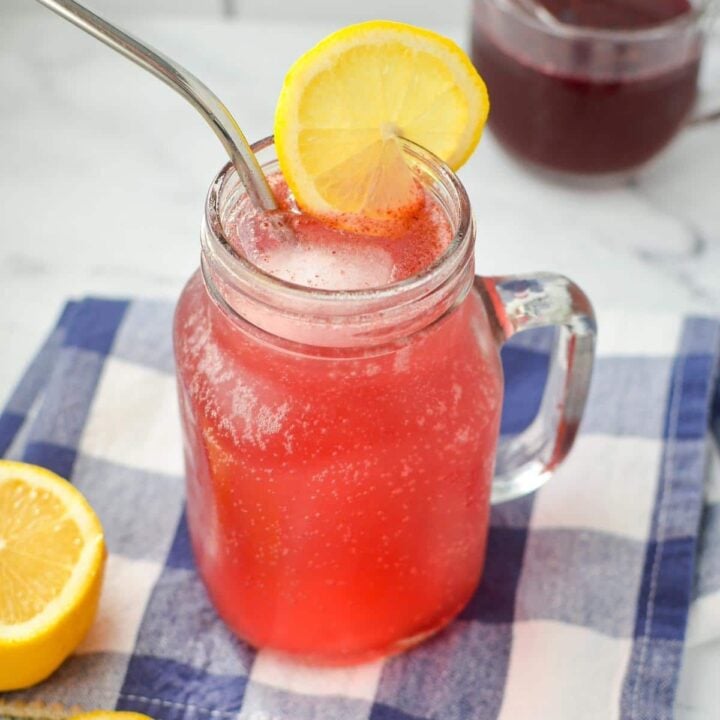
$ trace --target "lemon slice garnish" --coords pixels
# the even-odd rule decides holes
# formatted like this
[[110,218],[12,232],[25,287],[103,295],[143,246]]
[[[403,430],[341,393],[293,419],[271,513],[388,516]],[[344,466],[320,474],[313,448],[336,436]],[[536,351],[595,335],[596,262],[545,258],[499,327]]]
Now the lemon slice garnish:
[[373,21],[349,26],[329,36],[297,60],[285,78],[275,115],[275,142],[280,168],[300,208],[318,216],[348,214],[377,219],[414,205],[418,199],[417,181],[403,154],[401,137],[429,150],[457,170],[475,149],[489,112],[487,89],[466,54],[451,40],[433,32],[405,24],[386,21]]

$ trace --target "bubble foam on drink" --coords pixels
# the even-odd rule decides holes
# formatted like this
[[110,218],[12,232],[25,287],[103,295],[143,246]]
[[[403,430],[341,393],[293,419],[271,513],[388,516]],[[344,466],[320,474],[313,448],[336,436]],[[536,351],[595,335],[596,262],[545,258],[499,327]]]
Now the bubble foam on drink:
[[392,255],[380,248],[368,248],[364,249],[344,248],[339,243],[335,246],[306,246],[280,247],[261,257],[257,262],[258,266],[266,272],[279,278],[298,285],[335,290],[379,287],[392,283],[393,264]]
[[268,215],[256,210],[245,197],[232,209],[224,223],[228,239],[234,250],[264,272],[288,282],[306,287],[329,290],[363,290],[383,287],[416,275],[431,266],[446,250],[452,239],[452,232],[447,216],[429,192],[423,190],[423,200],[411,213],[387,224],[387,232],[382,234],[348,231],[298,211],[280,174],[269,177],[281,209],[277,214]]

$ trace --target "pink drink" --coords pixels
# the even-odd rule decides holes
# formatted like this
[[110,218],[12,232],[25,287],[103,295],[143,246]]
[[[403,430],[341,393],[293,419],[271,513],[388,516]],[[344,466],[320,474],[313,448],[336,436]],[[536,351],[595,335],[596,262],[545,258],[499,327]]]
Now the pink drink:
[[[445,295],[423,305],[422,292],[405,305],[351,316],[353,323],[372,320],[349,341],[347,308],[357,300],[338,293],[324,299],[342,317],[319,322],[304,303],[301,317],[288,318],[294,304],[281,305],[271,293],[287,292],[282,285],[266,292],[256,279],[251,300],[221,276],[207,245],[204,250],[205,276],[194,274],[177,305],[175,339],[188,480],[188,517],[198,568],[222,617],[238,635],[257,647],[270,647],[324,663],[351,662],[402,649],[445,625],[467,603],[481,576],[486,544],[489,495],[500,414],[502,377],[496,346],[481,299],[467,288],[472,281],[472,238],[463,239],[469,259],[449,278]],[[239,255],[286,281],[332,290],[382,286],[420,275],[458,255],[456,219],[448,215],[447,202],[427,192],[423,206],[386,236],[353,235],[334,230],[298,213],[284,216],[298,238],[297,247],[279,242],[263,218],[254,215],[245,202],[230,202],[221,212],[226,239]],[[394,311],[391,332],[387,316]]]
[[426,192],[421,196],[422,200],[400,216],[383,222],[353,218],[346,221],[355,231],[344,230],[299,211],[281,174],[277,173],[269,178],[274,195],[283,208],[281,223],[288,227],[297,242],[293,243],[273,232],[271,223],[265,214],[255,210],[245,197],[230,211],[226,219],[228,240],[236,251],[266,273],[291,283],[306,287],[333,290],[357,290],[383,287],[421,273],[432,265],[446,250],[452,239],[452,231],[442,208]]

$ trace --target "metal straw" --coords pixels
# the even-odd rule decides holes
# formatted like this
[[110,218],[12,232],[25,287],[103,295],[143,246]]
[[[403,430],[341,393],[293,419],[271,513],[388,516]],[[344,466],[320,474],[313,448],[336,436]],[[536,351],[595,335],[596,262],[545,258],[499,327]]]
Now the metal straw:
[[208,87],[177,63],[72,0],[36,0],[45,6],[153,74],[179,93],[201,114],[223,144],[253,204],[264,211],[277,210],[276,201],[257,160],[240,128],[226,107]]

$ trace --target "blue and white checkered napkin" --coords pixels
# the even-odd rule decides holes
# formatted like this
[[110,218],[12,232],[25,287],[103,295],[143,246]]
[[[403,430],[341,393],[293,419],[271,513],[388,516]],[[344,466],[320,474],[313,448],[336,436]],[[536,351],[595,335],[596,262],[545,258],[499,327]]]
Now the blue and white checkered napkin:
[[[110,552],[99,618],[81,648],[50,680],[29,691],[5,694],[5,701],[38,699],[94,707],[133,709],[167,720],[234,718],[241,720],[504,720],[657,719],[670,718],[689,611],[706,629],[720,614],[720,481],[703,498],[720,336],[720,323],[711,319],[622,314],[601,316],[600,348],[588,410],[574,451],[553,479],[535,495],[493,509],[487,566],[481,587],[459,619],[444,632],[404,655],[349,669],[312,669],[286,663],[268,651],[257,652],[233,637],[217,617],[194,570],[183,509],[183,469],[170,336],[172,308],[169,303],[89,299],[68,305],[58,326],[25,375],[0,420],[0,451],[48,467],[71,479],[90,499],[105,527]],[[503,352],[508,385],[503,430],[511,434],[526,425],[537,405],[547,364],[548,335],[521,335]]]

